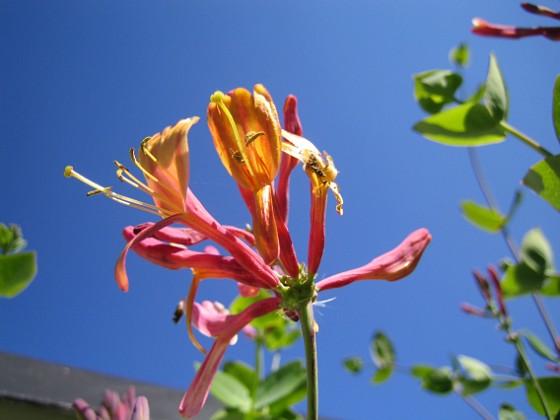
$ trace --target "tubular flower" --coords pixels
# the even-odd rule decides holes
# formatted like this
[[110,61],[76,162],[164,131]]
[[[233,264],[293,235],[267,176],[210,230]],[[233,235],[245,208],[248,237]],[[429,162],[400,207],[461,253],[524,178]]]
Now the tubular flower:
[[254,86],[253,95],[243,87],[236,89],[226,95],[219,91],[213,94],[207,110],[208,125],[212,135],[215,147],[225,168],[240,186],[253,192],[253,205],[250,209],[252,214],[257,248],[267,264],[273,264],[279,256],[279,243],[274,212],[274,193],[272,184],[278,171],[281,154],[281,127],[275,106],[270,95],[264,86],[259,84]]
[[[337,185],[334,181],[338,174],[331,157],[325,152],[323,157],[316,147],[308,140],[298,135],[283,130],[283,136],[287,141],[283,143],[283,149],[285,153],[302,162],[305,171],[310,178],[311,192],[311,203],[310,232],[308,250],[308,269],[310,273],[316,273],[323,255],[325,240],[325,227],[327,192],[330,188],[337,201],[336,209],[338,214],[343,215],[343,200]],[[293,109],[291,118],[297,118],[297,113]]]
[[342,287],[359,280],[379,280],[396,281],[408,275],[413,271],[420,260],[421,256],[431,240],[431,236],[427,229],[420,229],[410,234],[399,246],[388,252],[374,259],[369,263],[361,267],[340,273],[320,281],[316,285],[317,291],[322,291],[330,289]]
[[[237,315],[228,315],[224,317],[216,317],[211,314],[206,314],[212,319],[205,319],[204,324],[211,327],[207,332],[212,334],[216,339],[212,347],[197,373],[191,385],[185,394],[179,406],[179,412],[185,417],[192,417],[198,414],[206,400],[214,377],[218,369],[225,352],[231,341],[240,331],[255,318],[265,315],[280,308],[280,302],[279,298],[273,297],[256,302]],[[200,317],[196,320],[200,324],[204,323]],[[204,314],[200,313],[199,316]]]
[[[207,110],[208,123],[216,149],[226,169],[235,180],[253,219],[253,231],[222,225],[208,212],[189,187],[189,153],[187,134],[198,117],[188,118],[144,140],[137,155],[131,149],[131,160],[145,175],[145,182],[138,179],[119,162],[115,162],[119,179],[150,195],[153,200],[153,205],[117,193],[82,176],[71,167],[66,167],[65,176],[77,178],[94,189],[89,195],[102,194],[115,201],[163,217],[157,222],[125,227],[122,234],[127,242],[116,263],[115,276],[119,287],[125,292],[128,288],[126,258],[130,249],[152,263],[172,270],[189,269],[192,275],[188,296],[181,300],[174,317],[177,322],[184,313],[190,340],[200,351],[207,353],[195,336],[193,328],[216,339],[180,404],[179,411],[185,417],[195,416],[203,406],[224,354],[234,337],[254,319],[273,312],[296,321],[301,319],[305,338],[312,342],[318,329],[313,319],[312,304],[321,292],[345,286],[358,280],[377,279],[396,281],[410,274],[415,268],[431,240],[428,230],[420,229],[410,234],[399,246],[361,267],[346,271],[315,282],[325,246],[325,221],[327,197],[330,190],[335,196],[337,213],[342,214],[343,200],[335,180],[338,174],[331,157],[326,153],[322,154],[310,141],[302,137],[302,129],[297,112],[297,98],[289,95],[284,106],[285,130],[281,130],[276,108],[269,94],[262,85],[256,85],[252,94],[247,90],[238,88],[226,95],[220,92],[213,94]],[[310,181],[311,203],[307,267],[298,261],[288,227],[289,177],[294,167],[300,162]],[[243,296],[270,296],[255,302],[240,313],[232,315],[219,306],[209,302],[195,303],[197,291],[201,281],[211,278],[235,280]],[[217,245],[226,251],[222,256],[213,245]]]
[[[560,40],[560,27],[540,26],[528,28],[493,24],[479,18],[472,19],[472,32],[477,35],[516,39],[532,36],[543,36],[551,40],[556,41]],[[523,2],[520,6],[529,13],[548,17],[555,19],[560,19],[560,12],[555,11],[545,7]]]

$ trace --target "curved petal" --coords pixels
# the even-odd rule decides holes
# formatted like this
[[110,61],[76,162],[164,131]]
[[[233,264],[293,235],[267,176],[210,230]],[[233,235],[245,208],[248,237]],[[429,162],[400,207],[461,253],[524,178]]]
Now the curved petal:
[[114,271],[115,277],[118,285],[125,293],[128,289],[128,279],[126,271],[126,257],[130,249],[145,238],[152,236],[154,232],[181,219],[182,214],[177,214],[161,220],[143,231],[128,242],[118,258]]
[[179,409],[180,414],[184,417],[193,417],[199,413],[203,406],[207,398],[214,377],[222,360],[231,339],[245,327],[253,319],[279,309],[280,299],[275,297],[262,300],[256,302],[237,315],[230,315],[227,321],[222,327],[219,338],[215,342],[197,373],[191,385],[185,394],[180,404]]
[[410,234],[399,246],[385,254],[376,258],[369,263],[359,268],[340,273],[325,279],[317,283],[316,287],[318,291],[322,291],[330,289],[342,287],[359,280],[379,280],[396,281],[408,275],[414,270],[427,246],[431,240],[431,235],[427,229],[422,228]]

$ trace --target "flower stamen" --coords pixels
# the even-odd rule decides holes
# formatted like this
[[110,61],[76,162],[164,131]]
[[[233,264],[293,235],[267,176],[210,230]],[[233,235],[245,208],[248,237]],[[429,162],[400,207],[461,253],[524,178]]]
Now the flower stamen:
[[154,205],[113,192],[112,187],[104,187],[85,177],[74,170],[72,166],[68,166],[65,168],[64,175],[68,178],[73,177],[94,189],[86,194],[88,197],[93,195],[102,194],[114,201],[121,204],[144,211],[151,214],[160,215],[163,213],[168,216],[172,215],[173,213],[160,208]]

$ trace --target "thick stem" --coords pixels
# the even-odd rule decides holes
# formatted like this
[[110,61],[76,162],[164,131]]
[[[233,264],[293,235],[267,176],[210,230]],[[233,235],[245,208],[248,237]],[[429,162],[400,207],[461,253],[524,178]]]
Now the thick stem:
[[546,158],[554,156],[553,154],[534,140],[529,137],[508,124],[504,120],[499,124],[505,131],[511,134],[536,151]]
[[304,343],[306,358],[307,384],[307,420],[318,420],[318,374],[317,353],[315,327],[312,302],[307,302],[299,305],[298,310]]

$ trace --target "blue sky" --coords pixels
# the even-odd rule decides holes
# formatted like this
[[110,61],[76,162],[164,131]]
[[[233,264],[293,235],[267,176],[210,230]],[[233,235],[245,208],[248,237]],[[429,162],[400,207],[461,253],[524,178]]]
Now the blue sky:
[[[62,177],[66,164],[102,183],[134,195],[114,177],[113,160],[127,161],[129,147],[137,147],[140,140],[187,116],[204,116],[209,96],[215,91],[264,83],[280,107],[288,93],[298,96],[305,136],[332,155],[340,172],[338,180],[345,199],[345,215],[339,218],[330,199],[327,220],[327,244],[319,278],[366,263],[399,243],[410,231],[426,226],[434,238],[415,274],[400,283],[362,282],[327,294],[336,299],[319,312],[320,414],[345,419],[391,418],[473,418],[473,413],[458,397],[438,397],[422,392],[416,380],[398,374],[382,387],[371,387],[368,375],[351,376],[341,368],[341,359],[352,354],[366,356],[372,330],[382,329],[394,340],[400,363],[448,364],[450,354],[465,354],[495,364],[511,364],[514,354],[492,322],[467,317],[458,310],[461,302],[481,303],[470,272],[509,255],[500,237],[479,232],[462,219],[457,207],[461,199],[483,200],[471,171],[466,150],[432,144],[411,131],[411,126],[424,116],[413,100],[411,75],[427,69],[448,68],[448,50],[463,40],[471,47],[472,58],[465,87],[471,91],[484,79],[489,55],[494,51],[502,68],[511,97],[510,123],[554,150],[558,150],[550,119],[551,91],[558,69],[558,45],[542,38],[514,41],[478,38],[470,34],[470,19],[476,16],[500,23],[551,24],[521,11],[517,2],[457,1],[430,0],[425,2],[247,1],[75,1],[0,0],[1,110],[0,172],[3,182],[0,222],[21,224],[30,248],[38,251],[39,273],[34,283],[18,298],[0,301],[0,350],[184,389],[193,378],[193,362],[202,358],[188,341],[185,329],[169,322],[175,305],[188,291],[189,273],[165,271],[131,255],[128,264],[131,287],[127,295],[119,291],[113,279],[113,265],[124,244],[119,232],[124,226],[152,220],[149,215],[120,206],[101,197],[85,198],[86,186]],[[191,188],[221,223],[241,226],[250,221],[233,183],[218,160],[204,119],[191,130]],[[505,210],[527,168],[541,158],[510,138],[505,143],[480,149],[480,159],[496,197]],[[527,191],[525,201],[511,227],[518,242],[531,227],[541,226],[556,250],[560,250],[558,214]],[[299,169],[292,181],[291,229],[301,260],[305,254],[307,237],[308,183]],[[510,303],[516,327],[536,324],[535,331],[544,335],[530,299]],[[493,413],[507,399],[532,416],[520,392],[489,392],[479,399]],[[236,288],[224,281],[207,281],[199,298],[230,302]],[[252,360],[251,345],[240,341],[225,357]],[[284,354],[286,360],[304,355],[300,343]],[[558,319],[557,302],[545,301],[553,317]]]

